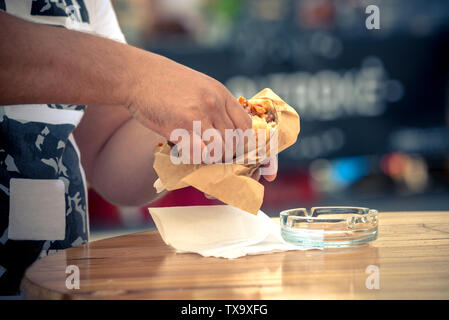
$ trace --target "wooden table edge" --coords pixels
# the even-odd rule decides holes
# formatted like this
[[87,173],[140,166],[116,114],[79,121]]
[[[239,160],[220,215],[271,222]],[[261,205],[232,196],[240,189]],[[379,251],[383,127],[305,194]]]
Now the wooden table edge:
[[[119,297],[112,295],[107,295],[95,296],[89,293],[75,294],[68,294],[68,293],[46,288],[36,283],[27,277],[27,272],[26,272],[20,286],[23,298],[31,300],[110,300],[116,300],[123,299],[123,297]],[[129,234],[103,239],[93,242],[100,242],[109,240],[113,238],[115,239],[128,236],[132,234]],[[149,230],[147,231],[132,233],[133,234],[154,233],[158,233],[158,230]],[[447,213],[444,211],[437,210],[439,211],[430,211],[433,213]],[[422,212],[421,211],[413,211],[408,213],[418,214]],[[279,217],[274,217],[272,220],[279,221]],[[184,299],[170,298],[170,300],[182,300]],[[163,299],[157,298],[149,300],[167,300]],[[209,298],[206,300],[221,300],[219,299]],[[365,300],[362,298],[355,298],[355,300]],[[392,212],[382,212],[383,214]],[[336,300],[346,300],[345,298]],[[421,298],[417,300],[425,299],[426,301],[426,298]],[[289,300],[298,300],[296,299],[286,299]],[[240,299],[231,299],[235,301]],[[86,247],[87,244],[81,245]],[[253,299],[256,300],[264,300],[262,299]]]
[[35,283],[29,279],[25,275],[20,285],[21,295],[24,299],[29,300],[73,300],[73,296],[43,287]]

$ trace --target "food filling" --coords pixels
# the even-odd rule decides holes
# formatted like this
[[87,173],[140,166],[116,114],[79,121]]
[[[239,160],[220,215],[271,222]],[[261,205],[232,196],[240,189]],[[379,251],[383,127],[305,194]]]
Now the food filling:
[[239,102],[247,113],[251,116],[257,116],[262,119],[263,119],[268,123],[273,122],[275,121],[275,117],[274,110],[270,102],[269,106],[265,101],[264,101],[260,99],[254,99],[250,101],[247,100],[243,97],[239,97],[238,100]]

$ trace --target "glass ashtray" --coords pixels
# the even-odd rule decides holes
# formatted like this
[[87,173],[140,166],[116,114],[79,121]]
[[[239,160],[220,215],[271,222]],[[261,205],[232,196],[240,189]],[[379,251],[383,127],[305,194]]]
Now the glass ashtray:
[[314,207],[309,211],[304,208],[289,209],[281,212],[280,215],[281,235],[286,242],[300,246],[310,248],[331,248],[352,247],[360,245],[377,239],[378,229],[378,212],[377,210],[360,207]]

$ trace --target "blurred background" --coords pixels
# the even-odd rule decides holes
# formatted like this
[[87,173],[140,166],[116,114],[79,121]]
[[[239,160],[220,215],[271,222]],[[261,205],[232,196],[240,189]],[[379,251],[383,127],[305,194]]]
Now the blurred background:
[[[449,1],[445,0],[248,0],[244,1],[234,0],[112,0],[119,22],[129,44],[160,54],[207,74],[224,83],[237,96],[250,97],[265,87],[270,87],[301,114],[301,130],[298,143],[280,154],[278,179],[272,183],[265,183],[265,197],[262,210],[272,216],[287,208],[332,205],[366,206],[382,210],[449,210]],[[91,190],[89,196],[92,231],[100,237],[102,230],[148,228],[153,224],[145,208],[115,208]],[[219,203],[204,198],[201,193],[190,187],[170,193],[152,206],[199,205]],[[380,10],[380,30],[368,30],[364,23],[369,15],[364,11],[368,5],[377,5]]]

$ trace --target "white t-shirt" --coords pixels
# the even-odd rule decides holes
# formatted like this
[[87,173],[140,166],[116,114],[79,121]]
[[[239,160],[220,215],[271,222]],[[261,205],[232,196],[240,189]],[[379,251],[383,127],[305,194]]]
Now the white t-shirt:
[[[10,240],[32,240],[42,244],[42,256],[52,251],[82,244],[88,242],[89,228],[85,176],[80,161],[80,155],[72,133],[81,120],[86,106],[76,105],[42,104],[28,105],[0,106],[0,256]],[[78,31],[91,33],[125,43],[125,38],[121,31],[110,0],[0,0],[0,9],[10,14],[32,22],[60,27]],[[0,264],[0,278],[3,268]]]

